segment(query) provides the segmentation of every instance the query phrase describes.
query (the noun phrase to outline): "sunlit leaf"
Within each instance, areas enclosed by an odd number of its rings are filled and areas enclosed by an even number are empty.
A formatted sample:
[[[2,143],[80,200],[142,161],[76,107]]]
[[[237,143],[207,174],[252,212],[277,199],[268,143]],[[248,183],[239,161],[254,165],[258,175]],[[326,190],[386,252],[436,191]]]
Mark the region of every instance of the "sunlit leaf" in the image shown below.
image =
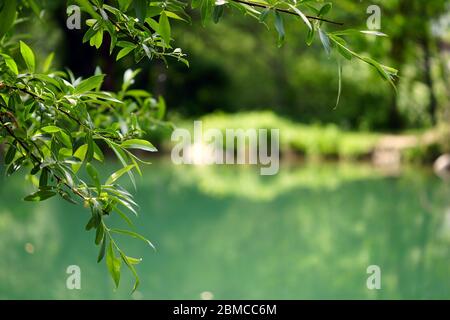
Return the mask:
[[[129,165],[117,171],[111,175],[108,179],[105,184],[107,185],[111,185],[113,184],[125,174],[132,170],[135,166],[136,165]]]
[[[150,152],[156,152],[157,150],[149,141],[137,139],[130,139],[132,140],[128,140],[122,143],[121,146],[127,149],[137,149]]]
[[[26,64],[27,68],[29,72],[34,73],[35,69],[35,56],[32,50],[27,44],[22,41],[20,41],[20,51],[23,58]]]

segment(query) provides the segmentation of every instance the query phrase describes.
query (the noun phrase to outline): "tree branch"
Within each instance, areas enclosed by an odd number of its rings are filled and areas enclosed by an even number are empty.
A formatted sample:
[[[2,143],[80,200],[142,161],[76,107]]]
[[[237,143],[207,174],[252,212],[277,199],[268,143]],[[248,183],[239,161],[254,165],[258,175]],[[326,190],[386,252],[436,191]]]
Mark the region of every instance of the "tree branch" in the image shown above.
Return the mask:
[[[240,0],[230,0],[230,1],[247,5],[254,7],[269,9],[272,9],[276,11],[284,13],[293,15],[298,16],[298,14],[292,11],[285,9],[271,7],[267,5],[256,3],[250,1]],[[334,21],[314,16],[310,16],[306,15],[308,19],[320,21],[336,25],[340,25],[341,26],[345,24],[343,23]]]
[[[15,140],[16,140],[25,151],[32,159],[37,165],[42,165],[42,161],[32,152],[26,143],[18,137],[17,136],[11,128],[0,118],[0,125],[7,130],[8,134]],[[53,175],[58,182],[63,184],[72,191],[75,195],[79,196],[82,200],[87,200],[88,198],[84,195],[76,188],[71,186],[54,172],[52,172]],[[0,86],[5,85],[2,83],[0,83]]]

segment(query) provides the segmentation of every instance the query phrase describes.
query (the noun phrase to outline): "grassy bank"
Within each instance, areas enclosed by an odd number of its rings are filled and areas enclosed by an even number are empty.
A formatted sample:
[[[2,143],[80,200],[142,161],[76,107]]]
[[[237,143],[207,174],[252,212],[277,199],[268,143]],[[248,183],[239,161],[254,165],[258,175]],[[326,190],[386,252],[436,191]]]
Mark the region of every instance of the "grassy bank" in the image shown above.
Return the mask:
[[[278,116],[270,111],[258,112],[239,113],[230,115],[222,114],[216,114],[208,115],[202,118],[207,127],[217,128],[221,129],[228,128],[280,129],[281,151],[292,151],[303,155],[315,157],[317,156],[328,157],[355,158],[364,157],[371,153],[379,138],[377,134],[361,132],[356,133],[343,131],[334,125],[307,125],[296,123]]]
[[[197,119],[202,121],[204,130],[215,128],[222,130],[224,134],[226,129],[280,129],[280,148],[283,155],[292,154],[309,158],[316,158],[348,160],[370,159],[376,150],[384,144],[398,151],[401,155],[402,161],[409,163],[428,163],[434,161],[438,155],[449,151],[450,131],[446,126],[426,131],[416,131],[393,135],[382,133],[355,131],[346,131],[333,124],[325,125],[310,125],[293,122],[270,111],[244,112],[231,114],[219,113],[210,114]],[[193,130],[193,119],[190,120],[174,121],[177,127]],[[170,133],[166,132],[165,137],[161,137],[163,149],[170,150]],[[390,141],[406,139],[415,141],[412,145],[404,146],[396,146],[395,142]]]

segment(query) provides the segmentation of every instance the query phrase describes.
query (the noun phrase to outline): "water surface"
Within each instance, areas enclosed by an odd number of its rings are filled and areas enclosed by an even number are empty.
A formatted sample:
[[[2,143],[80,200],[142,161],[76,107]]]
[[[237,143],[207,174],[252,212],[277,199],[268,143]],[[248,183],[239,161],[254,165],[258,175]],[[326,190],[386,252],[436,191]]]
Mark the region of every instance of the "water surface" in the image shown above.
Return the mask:
[[[419,169],[409,170],[397,177],[389,177],[368,166],[327,164],[283,166],[276,177],[260,177],[256,168],[227,167],[176,167],[163,160],[146,168],[135,196],[140,206],[140,217],[135,220],[137,230],[152,240],[158,248],[156,253],[137,240],[125,238],[118,239],[128,255],[144,257],[144,261],[138,268],[141,279],[140,290],[131,297],[132,276],[124,270],[120,290],[114,290],[104,264],[96,264],[97,250],[93,243],[94,235],[83,230],[89,215],[87,210],[56,199],[36,205],[20,201],[31,189],[24,186],[23,177],[1,178],[0,201],[0,299],[199,299],[205,292],[217,299],[342,299],[346,298],[373,299],[450,298],[450,189],[430,173]],[[66,267],[77,264],[82,270],[82,288],[79,292],[66,289]],[[373,291],[366,289],[368,265],[379,265],[382,271],[382,289]],[[113,218],[107,222],[112,226],[125,227],[120,220]]]

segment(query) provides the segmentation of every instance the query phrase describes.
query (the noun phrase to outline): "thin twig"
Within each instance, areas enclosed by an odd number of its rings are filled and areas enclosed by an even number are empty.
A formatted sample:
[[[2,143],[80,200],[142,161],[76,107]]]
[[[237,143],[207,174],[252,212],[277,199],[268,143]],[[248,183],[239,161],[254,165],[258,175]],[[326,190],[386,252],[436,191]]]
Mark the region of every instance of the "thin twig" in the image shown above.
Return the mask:
[[[13,86],[11,86],[3,84],[3,86],[11,90],[17,90],[23,93],[31,96],[37,100],[42,101],[40,102],[45,102],[45,100],[41,97],[35,93],[31,91]],[[91,130],[91,128],[90,128],[68,112],[60,108],[56,105],[55,104],[55,109],[68,117],[79,125],[89,130]]]
[[[298,14],[292,11],[285,9],[273,7],[259,3],[249,2],[251,1],[239,0],[230,0],[230,1],[247,5],[255,7],[268,9],[272,9],[276,11],[284,13],[298,16]],[[314,16],[305,15],[308,19],[320,21],[341,26],[345,24],[343,23],[334,21]]]

